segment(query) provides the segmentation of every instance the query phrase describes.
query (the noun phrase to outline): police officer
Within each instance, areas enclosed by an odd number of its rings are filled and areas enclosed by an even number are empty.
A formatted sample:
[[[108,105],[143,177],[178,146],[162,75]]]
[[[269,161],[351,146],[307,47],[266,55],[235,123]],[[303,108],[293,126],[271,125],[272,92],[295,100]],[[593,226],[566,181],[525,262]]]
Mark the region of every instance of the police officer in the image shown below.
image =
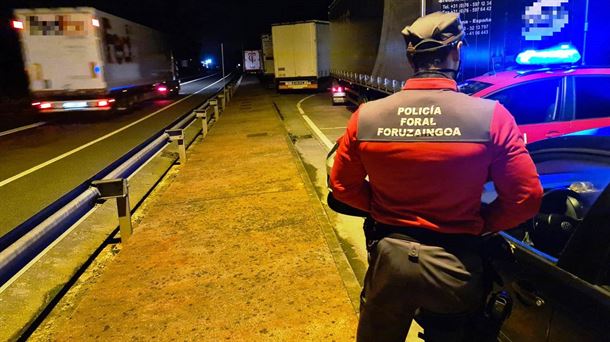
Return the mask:
[[[464,339],[465,325],[472,313],[482,305],[485,294],[482,278],[482,261],[479,252],[480,236],[511,228],[534,216],[539,209],[542,191],[534,164],[525,147],[522,136],[511,114],[498,102],[470,97],[459,92],[455,81],[460,65],[464,31],[458,14],[437,12],[420,18],[402,31],[407,45],[407,57],[416,75],[407,81],[402,91],[382,99],[364,104],[351,117],[346,131],[340,140],[330,178],[333,195],[337,200],[369,214],[367,221],[369,252],[369,267],[365,278],[357,336],[359,341],[404,341],[415,313],[422,314],[425,340],[430,341],[459,341]],[[493,180],[498,197],[483,209],[480,202],[484,184]]]

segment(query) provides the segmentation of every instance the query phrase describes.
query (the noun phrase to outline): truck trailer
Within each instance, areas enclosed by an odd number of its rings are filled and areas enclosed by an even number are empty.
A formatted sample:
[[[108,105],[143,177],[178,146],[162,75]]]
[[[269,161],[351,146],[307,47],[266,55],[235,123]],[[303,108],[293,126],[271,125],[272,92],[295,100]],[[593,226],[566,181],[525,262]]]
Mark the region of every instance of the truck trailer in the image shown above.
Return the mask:
[[[24,61],[29,79],[29,87],[34,107],[41,112],[92,111],[125,110],[138,102],[157,97],[167,97],[179,93],[179,82],[175,79],[171,52],[162,34],[150,28],[90,7],[15,9],[13,26],[19,33]]]
[[[318,90],[321,80],[330,76],[330,69],[329,22],[317,21],[311,21],[277,24],[272,25],[273,54],[276,83],[277,91],[305,89]]]

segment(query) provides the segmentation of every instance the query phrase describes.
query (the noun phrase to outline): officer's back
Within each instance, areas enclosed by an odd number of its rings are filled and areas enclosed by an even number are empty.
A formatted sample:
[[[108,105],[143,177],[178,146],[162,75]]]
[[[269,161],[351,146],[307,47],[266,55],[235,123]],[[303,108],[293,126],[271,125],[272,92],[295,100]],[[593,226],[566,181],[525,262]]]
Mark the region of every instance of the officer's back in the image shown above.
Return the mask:
[[[416,73],[401,92],[380,100],[364,104],[352,115],[345,133],[340,140],[330,178],[333,196],[339,201],[368,213],[366,228],[375,232],[367,237],[369,265],[363,289],[358,334],[358,341],[403,341],[416,311],[425,312],[424,328],[427,341],[458,341],[463,339],[465,322],[469,321],[486,296],[479,245],[481,235],[511,228],[533,216],[539,208],[542,191],[537,173],[514,119],[506,109],[497,102],[469,97],[458,92],[455,80],[459,69],[464,30],[457,14],[439,12],[421,18],[404,30],[408,58]],[[491,179],[499,196],[488,206],[482,209],[481,198],[484,184]]]

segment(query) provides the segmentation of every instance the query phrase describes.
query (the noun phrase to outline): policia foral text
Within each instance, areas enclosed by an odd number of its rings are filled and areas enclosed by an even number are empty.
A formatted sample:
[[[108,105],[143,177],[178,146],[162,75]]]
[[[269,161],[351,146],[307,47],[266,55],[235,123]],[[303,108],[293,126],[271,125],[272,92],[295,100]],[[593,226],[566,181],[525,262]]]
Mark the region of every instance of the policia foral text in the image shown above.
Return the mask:
[[[332,194],[336,200],[367,213],[366,227],[369,256],[369,266],[364,282],[357,341],[404,341],[416,312],[424,329],[425,341],[464,341],[468,332],[465,323],[485,299],[482,260],[479,252],[481,236],[514,227],[536,214],[540,205],[542,190],[534,164],[525,147],[522,136],[511,114],[499,103],[458,93],[455,80],[459,69],[464,33],[458,14],[437,12],[420,18],[402,31],[406,42],[408,59],[415,72],[415,76],[407,81],[402,91],[382,99],[364,104],[351,117],[346,131],[340,140],[330,177]],[[481,199],[484,183],[493,181],[498,197],[488,206],[482,208]]]

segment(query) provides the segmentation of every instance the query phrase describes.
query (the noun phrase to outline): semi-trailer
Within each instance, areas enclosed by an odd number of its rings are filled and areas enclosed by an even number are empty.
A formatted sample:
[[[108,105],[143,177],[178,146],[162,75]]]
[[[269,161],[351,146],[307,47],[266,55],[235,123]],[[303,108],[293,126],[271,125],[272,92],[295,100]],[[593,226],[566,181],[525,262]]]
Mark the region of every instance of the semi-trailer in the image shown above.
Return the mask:
[[[29,87],[34,107],[41,112],[90,111],[124,110],[139,102],[152,98],[173,96],[179,92],[179,84],[174,75],[172,55],[164,36],[159,32],[143,25],[88,7],[52,8],[18,9],[14,11],[13,26],[19,33],[24,61],[29,79]]]
[[[329,23],[325,21],[311,21],[276,24],[272,25],[272,34],[273,52],[276,86],[278,91],[287,90],[297,90],[304,89],[317,90],[324,79],[330,77],[330,68]]]

